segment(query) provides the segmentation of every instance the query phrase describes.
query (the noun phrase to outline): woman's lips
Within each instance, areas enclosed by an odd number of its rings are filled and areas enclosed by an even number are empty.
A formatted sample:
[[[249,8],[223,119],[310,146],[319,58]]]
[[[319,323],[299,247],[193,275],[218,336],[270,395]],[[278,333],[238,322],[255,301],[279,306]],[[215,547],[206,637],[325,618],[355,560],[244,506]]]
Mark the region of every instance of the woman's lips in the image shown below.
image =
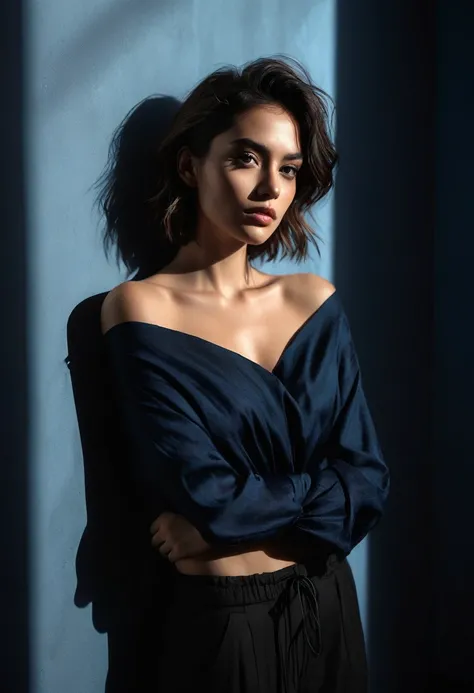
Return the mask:
[[[256,212],[248,213],[250,212],[245,212],[246,217],[252,224],[260,226],[267,226],[273,223],[274,219],[268,214],[261,212]]]

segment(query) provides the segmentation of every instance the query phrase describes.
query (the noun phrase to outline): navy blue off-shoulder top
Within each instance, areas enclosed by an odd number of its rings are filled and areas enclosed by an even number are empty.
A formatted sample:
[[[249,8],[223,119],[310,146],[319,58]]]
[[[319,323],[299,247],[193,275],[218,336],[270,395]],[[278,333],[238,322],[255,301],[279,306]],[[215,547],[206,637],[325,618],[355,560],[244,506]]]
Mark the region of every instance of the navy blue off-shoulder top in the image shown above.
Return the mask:
[[[146,322],[128,321],[114,325],[104,335],[123,423],[129,444],[130,474],[143,501],[143,506],[150,523],[166,509],[186,517],[211,545],[235,545],[275,537],[280,531],[293,527],[316,542],[327,542],[345,555],[373,528],[381,516],[389,487],[389,476],[362,386],[360,370],[346,314],[335,291],[295,334],[271,372],[244,356],[196,336]]]

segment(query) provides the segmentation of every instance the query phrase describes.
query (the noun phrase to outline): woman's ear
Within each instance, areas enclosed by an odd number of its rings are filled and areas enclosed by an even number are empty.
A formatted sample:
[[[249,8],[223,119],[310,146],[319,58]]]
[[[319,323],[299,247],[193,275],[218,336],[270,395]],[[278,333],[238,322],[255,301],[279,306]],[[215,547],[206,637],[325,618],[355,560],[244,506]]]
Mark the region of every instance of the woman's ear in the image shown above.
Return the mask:
[[[197,186],[196,167],[195,159],[187,147],[183,147],[178,151],[177,163],[178,173],[181,179],[189,186],[194,188]]]

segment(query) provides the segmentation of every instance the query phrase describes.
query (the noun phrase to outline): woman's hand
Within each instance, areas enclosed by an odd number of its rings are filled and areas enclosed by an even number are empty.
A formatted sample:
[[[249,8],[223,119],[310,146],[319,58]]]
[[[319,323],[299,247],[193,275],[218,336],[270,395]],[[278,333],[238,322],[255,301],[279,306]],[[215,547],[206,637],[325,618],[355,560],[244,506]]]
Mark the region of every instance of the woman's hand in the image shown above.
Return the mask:
[[[183,516],[167,511],[161,514],[151,525],[150,530],[152,537],[151,543],[153,547],[157,547],[161,555],[166,558],[172,563],[185,559],[200,556],[209,552],[211,547],[203,538],[199,531]]]

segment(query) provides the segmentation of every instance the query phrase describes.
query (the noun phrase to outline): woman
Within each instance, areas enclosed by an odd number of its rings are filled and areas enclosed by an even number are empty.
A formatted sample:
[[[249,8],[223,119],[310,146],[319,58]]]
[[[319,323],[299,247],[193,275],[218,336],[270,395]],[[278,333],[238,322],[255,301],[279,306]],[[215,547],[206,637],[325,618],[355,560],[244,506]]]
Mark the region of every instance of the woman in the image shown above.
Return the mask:
[[[177,572],[164,623],[164,647],[157,655],[157,691],[190,691],[203,685],[207,691],[359,692],[367,689],[365,651],[355,588],[346,556],[379,520],[388,491],[388,474],[363,392],[357,358],[346,317],[334,285],[310,273],[275,276],[259,271],[252,261],[287,256],[301,262],[315,236],[302,215],[331,190],[336,156],[330,136],[325,95],[300,66],[287,60],[261,59],[241,69],[222,69],[208,76],[183,102],[157,155],[154,196],[141,207],[149,222],[134,225],[118,167],[111,170],[103,200],[107,221],[106,241],[114,241],[128,270],[140,269],[142,278],[115,286],[103,303],[101,320],[124,423],[130,442],[130,473],[141,496],[152,544]]]

